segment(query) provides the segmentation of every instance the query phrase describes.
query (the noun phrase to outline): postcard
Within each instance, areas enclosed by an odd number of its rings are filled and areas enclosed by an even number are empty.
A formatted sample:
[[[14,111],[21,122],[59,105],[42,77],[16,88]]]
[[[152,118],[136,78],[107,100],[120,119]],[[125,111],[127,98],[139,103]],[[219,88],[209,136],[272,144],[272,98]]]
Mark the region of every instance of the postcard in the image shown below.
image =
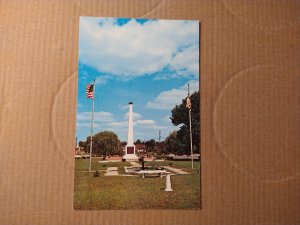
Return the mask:
[[[76,121],[76,146],[74,146],[75,173],[74,190],[74,209],[86,210],[129,209],[197,209],[201,208],[200,102],[200,76],[199,72],[200,62],[199,56],[200,46],[200,22],[189,20],[174,20],[118,18],[81,17],[79,31],[78,80],[77,112]]]

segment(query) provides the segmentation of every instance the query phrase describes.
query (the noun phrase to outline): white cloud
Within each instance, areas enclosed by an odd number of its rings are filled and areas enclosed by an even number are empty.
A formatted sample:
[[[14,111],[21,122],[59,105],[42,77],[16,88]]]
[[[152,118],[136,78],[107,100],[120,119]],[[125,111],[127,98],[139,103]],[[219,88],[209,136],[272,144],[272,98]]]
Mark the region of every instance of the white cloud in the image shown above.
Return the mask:
[[[88,127],[92,126],[91,125],[91,123],[85,122],[77,122],[76,125],[77,128]]]
[[[101,112],[94,112],[94,117],[93,121],[96,122],[104,122],[102,123],[108,122],[112,122],[114,121],[113,114],[109,112],[105,112],[103,111]],[[90,121],[91,119],[91,112],[78,112],[77,115],[77,121]]]
[[[108,82],[106,81],[111,77],[108,75],[100,75],[102,76],[98,76],[95,80],[95,83],[98,85],[104,85]]]
[[[152,101],[147,102],[146,107],[149,108],[153,109],[170,110],[176,105],[180,104],[182,100],[183,99],[187,96],[188,84],[189,83],[190,85],[190,93],[192,93],[197,90],[199,90],[199,81],[193,80],[187,83],[181,87],[177,88],[178,89],[173,89],[161,92],[156,98]]]
[[[76,127],[79,128],[90,128],[91,127],[91,123],[87,122],[77,122],[77,123]],[[93,123],[93,127],[95,127],[95,128],[99,127],[99,124],[95,123]]]
[[[110,128],[122,128],[126,127],[127,129],[128,125],[128,121],[127,120],[125,121],[116,121],[108,123],[105,124],[105,127]],[[138,120],[134,121],[134,125],[135,129],[136,127],[149,126],[155,126],[156,124],[157,123],[153,120]]]
[[[152,138],[153,139],[158,140],[158,132],[160,129],[161,133],[161,137],[162,136],[161,140],[164,140],[167,135],[173,130],[178,128],[173,126],[170,124],[159,124],[159,126],[155,120],[148,119],[144,119],[146,120],[138,120],[134,122],[134,140],[141,139],[139,140],[144,140],[144,139],[148,140]],[[107,130],[115,132],[118,136],[121,141],[126,141],[127,139],[128,125],[128,121],[123,120],[125,121],[117,121],[105,123],[94,123],[94,133],[101,132],[99,131]],[[86,129],[86,134],[88,137],[90,130],[89,132],[90,126],[90,122],[77,122],[77,128],[84,129]],[[81,139],[85,141],[85,138]]]
[[[139,126],[143,126],[156,125],[156,122],[153,120],[139,120],[135,121],[134,125]]]
[[[169,79],[178,77],[178,75],[174,72],[170,73],[161,73],[157,74],[154,78],[154,80],[169,80]]]
[[[134,112],[133,113],[133,119],[136,120],[141,119],[142,118],[141,114]],[[128,116],[129,112],[128,112],[124,114],[124,119],[127,119],[128,121]]]
[[[166,116],[161,119],[162,123],[167,124],[171,124],[171,122],[170,115]]]
[[[118,105],[118,107],[122,110],[123,110],[127,109],[127,111],[129,107],[127,106],[129,105]]]
[[[179,88],[180,89],[182,89],[186,91],[187,93],[188,88],[188,84],[189,86],[190,93],[192,93],[199,90],[199,80],[191,80],[184,85]],[[185,95],[184,97],[186,97]]]
[[[193,75],[195,79],[199,79],[199,45],[194,45],[187,48],[183,49],[183,51],[179,52],[170,63],[170,68],[176,71],[177,75],[184,76],[188,76]]]
[[[179,103],[186,92],[183,90],[177,89],[174,89],[162,92],[161,92],[153,102],[147,102],[146,106],[147,108],[158,109],[166,109],[166,110],[175,105]]]
[[[115,127],[116,129],[116,127],[120,128],[124,127],[128,127],[128,121],[114,121],[116,122],[107,123],[107,125],[105,126],[110,127]]]
[[[141,139],[141,141],[144,137],[148,137],[147,138],[155,133],[156,134],[160,128],[156,126],[156,122],[153,120],[138,120],[134,122],[134,140]],[[103,130],[109,130],[114,132],[118,134],[119,139],[122,141],[127,141],[128,127],[128,121],[127,120],[125,121],[119,121],[103,124],[105,125],[102,124],[100,128]],[[162,127],[165,129],[167,128]]]
[[[179,75],[184,75],[188,72],[195,76],[198,76],[194,63],[198,55],[198,51],[193,51],[193,47],[185,49],[188,46],[197,46],[199,42],[199,23],[196,21],[164,20],[151,20],[141,24],[133,20],[122,26],[115,25],[113,19],[108,19],[88,17],[81,17],[80,22],[80,39],[79,60],[83,63],[93,67],[100,71],[118,76],[129,77],[140,76],[157,72],[169,65],[173,69],[179,72]],[[180,64],[180,58],[189,57]],[[179,49],[183,50],[176,55]]]

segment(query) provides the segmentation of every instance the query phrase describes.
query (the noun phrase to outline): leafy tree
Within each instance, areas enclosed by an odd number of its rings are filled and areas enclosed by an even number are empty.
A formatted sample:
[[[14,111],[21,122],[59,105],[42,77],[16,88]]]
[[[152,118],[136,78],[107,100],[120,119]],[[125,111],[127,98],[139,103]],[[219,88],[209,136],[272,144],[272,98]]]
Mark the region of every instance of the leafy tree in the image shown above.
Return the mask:
[[[78,145],[80,146],[78,147],[86,148],[86,142],[83,141],[79,141]]]
[[[171,112],[172,114],[170,118],[173,124],[173,125],[177,126],[181,125],[180,129],[177,132],[177,137],[178,139],[181,143],[185,154],[189,154],[190,152],[190,148],[189,125],[189,111],[187,107],[186,109],[186,99],[183,99],[181,104],[174,107]],[[192,133],[193,145],[193,150],[195,147],[195,152],[199,152],[200,142],[200,102],[199,91],[193,93],[190,97],[192,105],[191,110]]]
[[[183,154],[183,148],[181,143],[177,136],[177,132],[175,131],[174,131],[170,133],[168,137],[167,136],[164,142],[164,153],[171,153],[179,155]]]
[[[155,140],[153,139],[150,140],[145,142],[146,147],[147,151],[151,151],[155,149],[154,148],[156,144]]]
[[[118,137],[114,132],[108,131],[103,131],[98,133],[93,136],[93,153],[96,154],[103,155],[103,156],[119,154],[120,155],[122,154],[122,150],[120,141]],[[89,150],[90,146],[90,137],[88,137],[86,143],[88,143],[86,148]]]
[[[140,139],[136,139],[138,140],[134,143],[137,144],[141,144],[142,143]]]
[[[165,148],[165,142],[163,141],[159,142],[156,142],[157,151],[159,154],[163,153],[165,153],[163,154],[168,153]]]

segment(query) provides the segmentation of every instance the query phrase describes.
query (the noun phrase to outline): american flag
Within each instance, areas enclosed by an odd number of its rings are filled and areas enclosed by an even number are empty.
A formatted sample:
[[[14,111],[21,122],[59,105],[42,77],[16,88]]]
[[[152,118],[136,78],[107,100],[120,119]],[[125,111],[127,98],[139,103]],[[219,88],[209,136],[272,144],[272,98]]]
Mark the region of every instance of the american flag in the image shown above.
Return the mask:
[[[89,98],[94,99],[94,84],[90,84],[86,86],[86,97]]]
[[[189,109],[191,109],[191,100],[189,94],[186,99],[186,107]]]

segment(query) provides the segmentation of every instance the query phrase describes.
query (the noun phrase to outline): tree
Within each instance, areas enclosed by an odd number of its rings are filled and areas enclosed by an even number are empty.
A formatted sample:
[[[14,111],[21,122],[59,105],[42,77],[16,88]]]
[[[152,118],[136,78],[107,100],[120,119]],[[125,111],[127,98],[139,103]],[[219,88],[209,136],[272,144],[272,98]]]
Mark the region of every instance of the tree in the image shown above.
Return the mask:
[[[153,139],[150,140],[145,142],[146,147],[147,151],[151,151],[155,149],[154,148],[156,144],[155,140]]]
[[[78,145],[80,146],[78,147],[86,148],[86,142],[83,141],[79,141]]]
[[[180,141],[177,137],[177,133],[178,132],[174,131],[169,134],[169,136],[165,139],[164,144],[164,153],[171,153],[175,154],[180,155],[184,153],[183,150],[182,145]]]
[[[165,148],[165,142],[163,141],[159,142],[156,142],[157,150],[158,154],[164,153],[162,154],[168,153]]]
[[[118,137],[114,132],[108,131],[103,131],[98,133],[93,136],[93,148],[92,150],[94,154],[97,154],[105,156],[109,155],[113,155],[117,154],[121,155],[122,154],[122,150],[120,141]],[[87,147],[86,147],[89,151],[90,145],[90,137],[88,137],[86,142],[88,143]]]
[[[142,143],[140,139],[136,139],[138,140],[134,143],[137,144],[141,144]]]
[[[127,141],[122,141],[121,144],[121,146],[126,146],[127,145]]]
[[[173,124],[173,125],[177,126],[181,125],[180,129],[177,132],[177,137],[178,139],[181,143],[185,154],[189,154],[190,152],[190,148],[189,125],[189,111],[187,107],[186,109],[186,99],[183,99],[181,104],[174,107],[171,112],[172,114],[170,118]],[[192,131],[193,147],[193,149],[195,145],[196,152],[199,152],[200,144],[200,102],[199,91],[193,93],[190,97],[192,105],[191,110]]]

